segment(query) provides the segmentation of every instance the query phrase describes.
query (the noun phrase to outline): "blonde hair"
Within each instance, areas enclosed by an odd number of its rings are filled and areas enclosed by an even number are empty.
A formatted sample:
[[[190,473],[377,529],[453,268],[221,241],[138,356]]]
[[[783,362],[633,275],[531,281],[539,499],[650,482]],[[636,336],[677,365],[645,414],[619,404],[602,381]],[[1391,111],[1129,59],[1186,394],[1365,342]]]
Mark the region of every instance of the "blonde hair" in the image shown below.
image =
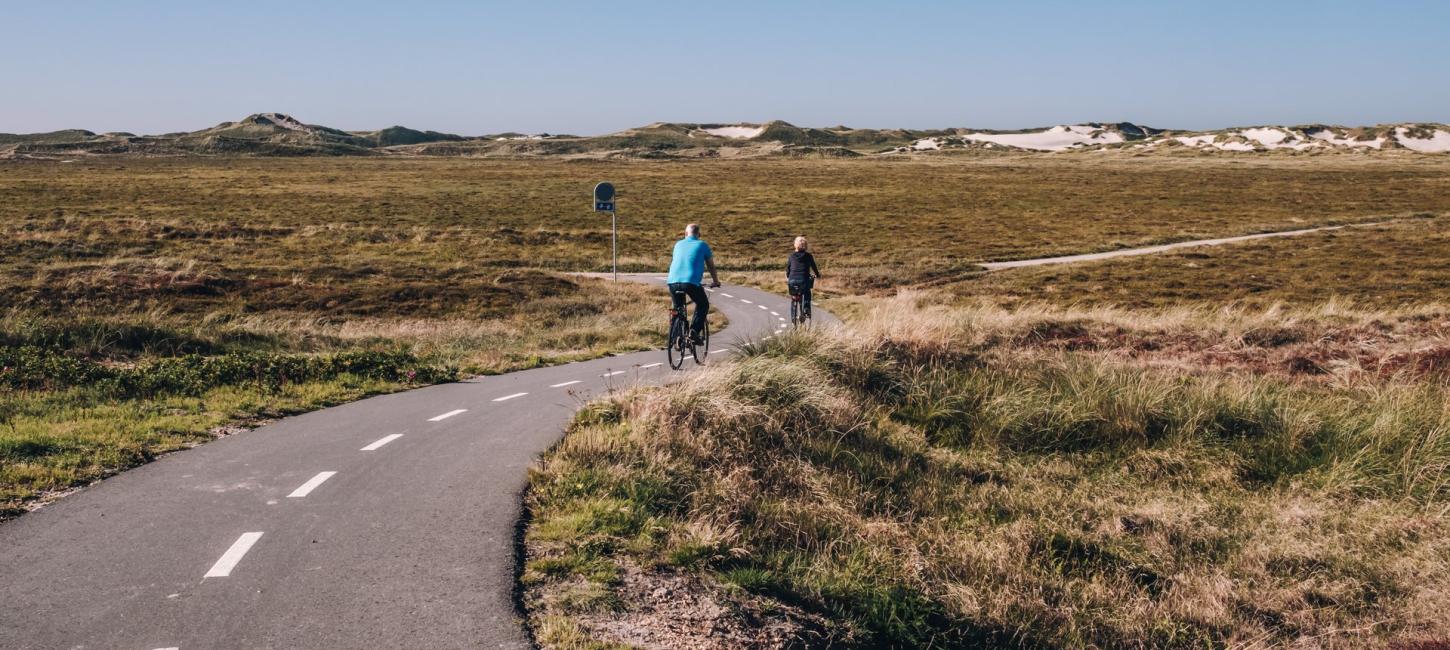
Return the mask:
[[[803,236],[797,236],[794,241],[794,248],[798,251],[805,251],[808,249],[808,245],[807,238]]]

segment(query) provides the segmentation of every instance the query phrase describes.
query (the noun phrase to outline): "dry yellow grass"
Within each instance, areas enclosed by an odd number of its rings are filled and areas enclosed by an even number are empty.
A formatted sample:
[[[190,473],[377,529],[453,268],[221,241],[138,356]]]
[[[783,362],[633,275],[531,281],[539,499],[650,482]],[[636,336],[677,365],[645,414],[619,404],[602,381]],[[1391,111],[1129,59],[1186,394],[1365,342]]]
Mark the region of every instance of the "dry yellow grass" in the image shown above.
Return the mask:
[[[968,275],[947,286],[959,299],[986,299],[1004,305],[1037,302],[1134,307],[1158,307],[1194,303],[1222,305],[1232,303],[1261,308],[1281,303],[1307,307],[1331,301],[1387,311],[1450,300],[1450,223],[1440,217],[1403,220],[1374,227],[1358,227],[1286,238],[1189,249],[1164,254]]]
[[[1446,640],[1450,633],[1450,531],[1444,523],[1450,498],[1450,393],[1444,368],[1424,374],[1356,375],[1337,382],[1301,378],[1276,369],[1157,371],[1103,346],[1075,351],[1045,343],[1043,323],[1108,323],[1144,337],[1179,331],[1203,332],[1203,346],[1277,347],[1279,339],[1254,335],[1291,313],[1173,310],[1145,315],[1118,310],[943,308],[927,294],[866,306],[854,332],[778,338],[751,348],[742,360],[675,386],[595,406],[532,476],[529,582],[534,615],[576,622],[574,640],[612,641],[611,615],[640,605],[614,593],[621,567],[641,565],[661,574],[696,573],[834,620],[826,635],[838,645],[866,647],[1356,647]],[[1316,313],[1292,314],[1298,328],[1355,328],[1379,316],[1330,306]],[[551,599],[555,586],[582,579],[603,588],[589,599]]]

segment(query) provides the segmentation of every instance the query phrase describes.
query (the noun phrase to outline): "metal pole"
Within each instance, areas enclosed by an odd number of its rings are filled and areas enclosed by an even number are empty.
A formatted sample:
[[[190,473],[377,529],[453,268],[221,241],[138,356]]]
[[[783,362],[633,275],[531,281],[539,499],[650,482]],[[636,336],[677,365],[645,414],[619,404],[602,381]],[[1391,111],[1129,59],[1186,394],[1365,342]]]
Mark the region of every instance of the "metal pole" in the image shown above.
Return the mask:
[[[611,210],[612,230],[612,265],[614,280],[618,282],[617,255],[617,213]]]

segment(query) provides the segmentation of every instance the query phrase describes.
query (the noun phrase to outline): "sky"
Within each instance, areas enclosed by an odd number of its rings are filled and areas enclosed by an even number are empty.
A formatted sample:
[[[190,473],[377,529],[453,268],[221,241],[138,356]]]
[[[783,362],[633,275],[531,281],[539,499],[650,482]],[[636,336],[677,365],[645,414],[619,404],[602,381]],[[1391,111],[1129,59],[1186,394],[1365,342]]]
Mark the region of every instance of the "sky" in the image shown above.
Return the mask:
[[[469,2],[356,0],[344,3],[256,0],[224,2],[51,0],[0,5],[5,44],[0,66],[0,132],[38,132],[68,128],[152,134],[200,129],[258,112],[284,112],[310,123],[366,131],[396,124],[468,135],[504,132],[601,134],[658,121],[736,123],[781,119],[801,126],[1029,128],[1063,123],[1131,121],[1161,128],[1201,129],[1264,124],[1450,122],[1450,2],[1439,0],[1078,1],[710,2]]]

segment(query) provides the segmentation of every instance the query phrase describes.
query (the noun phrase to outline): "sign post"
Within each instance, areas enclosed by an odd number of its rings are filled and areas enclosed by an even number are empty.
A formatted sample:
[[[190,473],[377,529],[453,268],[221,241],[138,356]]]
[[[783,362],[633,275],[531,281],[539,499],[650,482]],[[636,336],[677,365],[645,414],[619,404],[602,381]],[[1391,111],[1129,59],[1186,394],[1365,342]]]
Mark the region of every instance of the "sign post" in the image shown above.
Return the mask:
[[[617,241],[617,217],[615,209],[615,188],[610,182],[599,182],[593,190],[594,208],[595,212],[608,212],[611,216],[612,262],[612,269],[614,280],[618,281],[617,254],[618,250]]]

